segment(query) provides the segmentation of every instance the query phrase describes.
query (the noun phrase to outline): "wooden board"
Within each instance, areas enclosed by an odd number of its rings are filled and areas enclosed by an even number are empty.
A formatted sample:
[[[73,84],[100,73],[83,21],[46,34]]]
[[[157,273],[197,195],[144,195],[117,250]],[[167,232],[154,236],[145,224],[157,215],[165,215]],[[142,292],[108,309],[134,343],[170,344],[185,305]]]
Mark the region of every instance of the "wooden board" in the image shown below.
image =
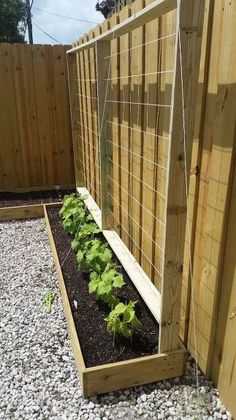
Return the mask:
[[[195,287],[194,301],[191,302],[191,313],[189,326],[188,345],[192,353],[197,355],[200,367],[210,378],[212,370],[212,361],[214,357],[214,343],[221,298],[222,269],[225,259],[225,247],[228,218],[228,214],[235,157],[235,110],[235,88],[236,84],[235,69],[236,58],[235,53],[236,3],[224,1],[224,7],[218,2],[214,3],[212,19],[212,34],[209,51],[209,67],[207,73],[207,86],[205,99],[205,108],[202,120],[202,135],[200,148],[199,165],[200,175],[197,205],[196,231],[194,249],[193,279]],[[194,343],[194,320],[196,327],[197,350]],[[228,388],[225,384],[224,396],[228,393]],[[226,357],[224,359],[224,369],[227,369]],[[228,351],[227,346],[223,351]]]
[[[233,184],[231,193],[229,218],[226,236],[226,244],[224,252],[224,259],[221,284],[219,292],[220,298],[218,313],[216,324],[216,333],[213,351],[212,366],[212,380],[216,383],[219,390],[220,396],[223,400],[226,407],[229,407],[231,413],[236,419],[236,401],[235,397],[236,383],[236,333],[235,335],[236,327],[236,255],[235,251],[236,233],[236,225],[235,221],[236,207],[236,169],[234,169],[233,180]]]
[[[28,205],[12,207],[8,207],[0,208],[0,221],[20,220],[21,219],[36,218],[43,217],[44,215],[43,205],[41,204],[36,204],[34,205]]]
[[[110,138],[111,126],[106,122],[109,121],[110,110],[110,106],[107,100],[108,90],[108,82],[107,80],[110,76],[110,65],[107,66],[107,62],[104,58],[110,55],[110,45],[109,41],[100,41],[96,43],[96,57],[97,79],[97,92],[99,124],[100,154],[101,160],[100,165],[101,173],[100,171],[101,181],[101,203],[102,225],[102,229],[107,229],[112,228],[113,224],[112,211],[112,180],[111,182],[112,168],[111,160],[112,154],[112,149],[111,145],[108,141]]]
[[[72,156],[72,147],[68,91],[67,84],[67,72],[65,63],[67,46],[45,46],[1,43],[0,48],[0,129],[1,137],[0,160],[0,189],[5,190],[41,187],[41,189],[57,185],[63,186],[74,183],[74,172]]]
[[[172,351],[178,346],[179,324],[181,293],[181,284],[183,265],[185,231],[187,219],[187,204],[189,173],[191,158],[195,112],[197,86],[200,58],[202,25],[203,21],[204,1],[197,2],[186,0],[180,0],[178,4],[176,29],[177,27],[176,42],[175,75],[172,91],[169,146],[168,159],[168,177],[166,191],[167,201],[166,205],[164,255],[162,285],[161,290],[162,304],[161,309],[162,319],[160,331],[160,351]],[[189,30],[185,28],[194,28],[190,35]],[[184,97],[184,105],[182,101],[182,93]],[[185,140],[182,139],[185,134]]]
[[[139,27],[144,25],[150,21],[158,17],[163,15],[176,8],[177,2],[176,0],[154,0],[152,3],[129,18],[119,24],[114,28],[108,30],[96,38],[86,42],[82,45],[77,46],[67,51],[67,53],[70,54],[80,50],[81,51],[91,46],[96,42],[101,40],[108,41],[114,39],[123,35],[130,31],[134,30]]]
[[[186,354],[183,349],[169,354],[159,354],[130,360],[122,362],[105,365],[93,368],[86,368],[84,375],[84,395],[88,396],[94,394],[109,392],[112,390],[117,390],[149,383],[178,376],[182,376],[184,373],[186,358]]]
[[[14,188],[10,187],[5,189],[0,189],[0,192],[5,192],[20,193],[36,191],[51,191],[70,190],[74,190],[75,188],[75,184],[73,183],[74,184],[56,185],[49,185],[45,186],[43,185],[35,187],[24,187]]]

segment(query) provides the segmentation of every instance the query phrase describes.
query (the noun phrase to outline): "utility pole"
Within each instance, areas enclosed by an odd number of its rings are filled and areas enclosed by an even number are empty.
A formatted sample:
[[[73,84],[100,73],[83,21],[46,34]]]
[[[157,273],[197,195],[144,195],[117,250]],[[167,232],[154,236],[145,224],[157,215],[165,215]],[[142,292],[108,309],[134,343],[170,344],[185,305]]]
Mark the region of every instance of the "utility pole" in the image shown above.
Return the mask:
[[[26,0],[27,14],[27,23],[29,38],[29,42],[32,46],[33,44],[33,39],[32,26],[31,11],[30,0]]]

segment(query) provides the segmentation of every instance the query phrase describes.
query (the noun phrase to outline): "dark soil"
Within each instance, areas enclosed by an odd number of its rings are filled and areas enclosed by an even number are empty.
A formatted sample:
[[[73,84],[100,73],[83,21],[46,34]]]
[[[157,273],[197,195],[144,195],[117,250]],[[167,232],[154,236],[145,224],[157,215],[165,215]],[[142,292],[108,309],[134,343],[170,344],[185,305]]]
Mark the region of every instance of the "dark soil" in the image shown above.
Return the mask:
[[[77,332],[86,366],[89,367],[155,354],[158,352],[158,324],[154,318],[124,270],[121,268],[126,284],[120,291],[118,296],[123,303],[133,300],[137,301],[136,306],[136,314],[142,324],[142,329],[135,331],[132,341],[119,337],[116,338],[115,347],[113,347],[113,339],[106,329],[106,325],[104,318],[109,312],[108,306],[97,301],[94,294],[90,295],[88,291],[89,273],[78,269],[75,254],[70,248],[71,238],[63,229],[60,224],[59,207],[48,209],[48,215],[64,278]],[[75,306],[75,300],[77,303],[77,310]],[[114,261],[118,262],[114,256]]]
[[[0,207],[13,207],[17,206],[37,204],[46,203],[51,203],[61,201],[65,194],[70,194],[75,191],[69,190],[52,190],[48,191],[36,191],[20,193],[8,192],[0,192]]]

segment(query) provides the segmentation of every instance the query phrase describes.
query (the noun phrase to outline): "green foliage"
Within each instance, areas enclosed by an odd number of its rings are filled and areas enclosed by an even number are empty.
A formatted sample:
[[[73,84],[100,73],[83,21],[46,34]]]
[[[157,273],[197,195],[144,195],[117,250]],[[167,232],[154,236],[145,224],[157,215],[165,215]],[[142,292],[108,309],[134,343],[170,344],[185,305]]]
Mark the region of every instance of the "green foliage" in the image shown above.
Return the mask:
[[[59,213],[62,217],[63,218],[67,217],[69,214],[70,210],[72,210],[78,208],[84,209],[84,201],[85,197],[83,197],[76,193],[72,193],[74,194],[66,195],[64,196],[63,200],[63,204],[61,209]]]
[[[114,340],[117,333],[127,338],[132,337],[134,328],[140,328],[141,324],[135,314],[135,302],[131,301],[126,305],[120,302],[117,296],[118,289],[122,288],[125,283],[123,276],[117,269],[118,267],[112,264],[112,253],[105,242],[96,237],[101,231],[86,210],[84,198],[77,194],[71,194],[64,197],[60,214],[62,218],[62,225],[65,230],[74,237],[71,246],[76,253],[76,258],[80,268],[83,269],[91,270],[89,286],[89,293],[96,293],[96,298],[107,304],[111,309],[111,313],[104,319],[107,323],[107,330],[113,334]]]
[[[116,290],[122,287],[125,283],[123,277],[115,268],[110,265],[112,264],[107,264],[105,270],[101,273],[93,271],[90,275],[89,289],[89,293],[96,293],[96,297],[106,303],[112,308],[120,302],[115,296]]]
[[[26,20],[27,13],[27,9],[25,3],[21,0],[0,0],[0,42],[20,43],[24,43],[24,38],[23,29],[24,23]]]
[[[125,337],[132,337],[133,331],[136,328],[141,328],[142,325],[136,316],[134,307],[137,302],[131,301],[126,305],[122,303],[118,303],[116,306],[105,319],[107,323],[107,330],[114,335],[117,333]]]
[[[84,203],[84,197],[82,197],[77,194],[73,194],[69,195],[65,195],[63,201],[63,205],[59,213],[62,218],[62,225],[65,231],[66,231],[72,235],[76,235],[77,232],[81,225],[86,225],[89,221],[93,220],[91,215],[86,213]]]
[[[101,231],[95,223],[84,223],[81,225],[79,225],[79,228],[76,233],[75,236],[74,240],[72,242],[72,248],[73,250],[82,249],[85,247],[87,242],[92,240],[94,236],[95,235],[101,232]],[[91,219],[87,220],[90,221],[90,220]]]
[[[101,273],[105,270],[107,264],[111,264],[112,256],[112,252],[107,248],[107,244],[103,243],[100,242],[102,241],[94,241],[87,251],[85,255],[85,259],[86,261],[87,267],[94,271],[94,272]]]
[[[47,292],[44,296],[44,304],[47,311],[50,312],[52,307],[53,302],[55,298],[55,293],[53,292]]]

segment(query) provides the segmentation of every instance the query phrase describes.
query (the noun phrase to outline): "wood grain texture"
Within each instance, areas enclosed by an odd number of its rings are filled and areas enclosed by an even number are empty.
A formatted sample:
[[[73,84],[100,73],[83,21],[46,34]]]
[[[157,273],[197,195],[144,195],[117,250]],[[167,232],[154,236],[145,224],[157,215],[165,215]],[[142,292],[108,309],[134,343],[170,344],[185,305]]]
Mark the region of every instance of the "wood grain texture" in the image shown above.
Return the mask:
[[[76,186],[77,188],[85,184],[84,176],[83,159],[83,149],[81,131],[81,127],[76,122],[76,115],[79,115],[80,118],[82,118],[81,112],[79,106],[79,98],[77,94],[78,92],[77,66],[77,65],[77,55],[73,55],[67,56],[68,79],[69,93],[70,101],[71,123],[72,134],[74,163],[75,175]]]
[[[86,396],[108,392],[114,390],[124,389],[132,386],[136,386],[178,376],[184,375],[186,356],[185,350],[179,350],[169,354],[161,354],[115,363],[93,368],[87,368],[84,375],[84,393]]]
[[[201,142],[200,171],[199,189],[194,252],[194,264],[193,271],[195,287],[195,302],[192,302],[188,342],[189,347],[193,353],[197,352],[194,347],[193,310],[193,303],[197,308],[196,316],[197,336],[197,350],[199,363],[204,372],[211,376],[211,368],[218,311],[220,306],[220,291],[222,279],[222,265],[224,261],[224,255],[229,204],[235,154],[235,111],[235,92],[236,80],[234,71],[236,60],[234,45],[236,10],[235,3],[224,1],[224,7],[217,2],[214,6],[214,11],[212,19],[212,28],[213,34],[209,51],[210,57],[205,109]]]
[[[226,244],[224,252],[221,286],[219,292],[220,298],[218,314],[216,324],[216,333],[212,361],[212,380],[216,383],[220,393],[220,396],[223,400],[225,405],[230,408],[230,411],[234,418],[236,417],[236,402],[235,398],[236,380],[236,295],[236,256],[235,252],[236,230],[235,218],[236,210],[236,170],[234,167],[233,182],[231,193],[228,224],[226,235]],[[235,139],[235,147],[236,145],[236,137]]]
[[[189,183],[189,207],[190,239],[187,234],[183,240],[185,244],[181,313],[181,334],[193,355],[195,354],[193,319],[193,303],[191,299],[191,285],[189,267],[189,244],[194,263],[193,270],[194,274],[197,338],[197,350],[200,367],[211,376],[212,351],[214,347],[215,328],[219,321],[216,316],[218,312],[223,316],[218,302],[222,288],[221,279],[223,256],[226,258],[225,247],[228,208],[234,156],[235,116],[235,83],[234,70],[235,54],[232,41],[235,36],[235,3],[224,0],[220,2],[206,0],[202,39],[202,50],[198,86],[195,92],[197,96],[197,111],[194,116],[193,145]],[[145,230],[142,243],[155,267],[159,267],[159,259],[158,248],[150,251],[151,241],[148,237],[154,225],[153,239],[160,245],[162,232],[148,212],[155,207],[155,215],[160,217],[164,206],[153,197],[153,205],[151,194],[144,187],[142,204],[146,206],[147,210],[143,209],[142,226]],[[116,231],[129,247],[128,234],[120,228],[119,220],[125,228],[129,233],[128,217],[121,210],[119,204],[129,211],[129,207],[125,190],[129,185],[127,176],[120,169],[113,170],[113,180],[118,183],[114,197],[118,202],[115,208],[117,223]],[[144,133],[144,157],[151,160],[144,169],[143,180],[150,185],[155,185],[151,174],[154,154],[156,162],[164,166],[166,164],[167,152],[164,141],[158,138],[157,151],[152,149],[150,136]],[[145,81],[145,94],[154,100],[156,91],[156,102],[160,98],[162,102],[168,101],[171,88],[171,79],[163,76],[158,80],[154,75]],[[161,48],[160,41],[156,50],[146,46],[145,70],[155,71],[158,49],[161,50],[161,69],[171,67],[170,52],[173,47],[169,38]],[[175,33],[174,18],[174,11],[159,19],[147,24],[145,36],[147,41],[168,33]],[[145,116],[146,128],[152,133],[159,132],[166,137],[169,131],[167,113],[158,115],[158,124],[155,129],[153,119]],[[127,148],[130,131],[128,127],[116,127],[113,131],[113,143]],[[127,52],[120,61],[114,58],[113,66],[114,76],[126,76],[129,65]],[[116,97],[116,89],[120,91],[120,101],[124,90],[125,98],[129,98],[129,84],[124,78],[112,88]],[[113,151],[113,156],[118,164],[130,165],[128,157],[124,150],[119,153]],[[124,114],[120,105],[117,114],[112,120],[120,124],[129,120],[128,109]],[[127,16],[131,6],[126,6],[118,14],[121,23]],[[120,48],[128,48],[130,43],[123,41],[131,35],[124,35],[118,39]],[[158,178],[158,188],[163,188],[166,182],[160,170]],[[218,377],[222,384],[221,391],[224,397],[227,392],[227,385],[222,382],[223,375]],[[160,291],[160,277],[152,275],[152,279]],[[221,371],[228,369],[226,358],[222,358]],[[98,26],[96,36],[101,33],[102,27]],[[227,400],[228,405],[232,405],[232,398]],[[218,336],[216,352],[221,338]],[[223,302],[225,314],[227,305]],[[227,317],[226,329],[230,323]],[[217,375],[213,374],[217,385]],[[232,389],[235,382],[232,378]],[[227,350],[223,345],[223,353]],[[148,84],[153,88],[148,90]],[[191,310],[189,319],[189,305]]]
[[[177,0],[154,0],[153,2],[133,15],[128,19],[122,22],[114,28],[108,29],[108,28],[103,32],[107,32],[104,35],[103,33],[94,40],[90,40],[83,45],[77,46],[68,51],[69,54],[81,50],[88,48],[96,42],[101,40],[108,41],[120,37],[125,34],[129,31],[132,31],[144,25],[150,21],[171,11],[175,9],[177,4]],[[105,26],[110,23],[105,22]]]
[[[35,45],[7,44],[1,43],[0,48],[1,63],[0,68],[0,134],[1,138],[0,161],[0,189],[4,190],[40,187],[45,188],[50,185],[63,185],[74,184],[74,170],[72,156],[72,146],[68,90],[67,86],[66,51],[69,47],[63,46],[43,46]]]
[[[110,41],[100,41],[96,43],[96,57],[97,79],[97,95],[98,105],[99,127],[100,149],[100,154],[101,160],[100,164],[101,172],[100,174],[101,178],[101,205],[102,225],[102,229],[110,229],[113,227],[112,206],[112,183],[111,179],[112,175],[112,148],[110,142],[108,141],[111,137],[111,127],[108,123],[111,114],[110,106],[108,102],[108,89],[109,83],[107,79],[110,77],[111,71],[111,67],[109,62],[104,58],[110,55]]]
[[[168,178],[166,190],[167,200],[166,206],[163,274],[161,291],[162,301],[162,319],[160,333],[160,352],[174,350],[178,347],[179,322],[181,295],[185,232],[187,217],[187,202],[185,182],[189,182],[189,172],[192,148],[196,101],[200,56],[204,1],[190,3],[189,1],[182,0],[178,2],[177,17],[176,54],[175,65],[175,77],[172,90],[172,111],[170,119],[170,128],[168,168]],[[186,155],[183,144],[183,130],[181,66],[182,65],[183,88],[185,105]],[[180,28],[181,45],[179,41],[178,28]],[[187,179],[185,179],[185,164],[186,170]]]

